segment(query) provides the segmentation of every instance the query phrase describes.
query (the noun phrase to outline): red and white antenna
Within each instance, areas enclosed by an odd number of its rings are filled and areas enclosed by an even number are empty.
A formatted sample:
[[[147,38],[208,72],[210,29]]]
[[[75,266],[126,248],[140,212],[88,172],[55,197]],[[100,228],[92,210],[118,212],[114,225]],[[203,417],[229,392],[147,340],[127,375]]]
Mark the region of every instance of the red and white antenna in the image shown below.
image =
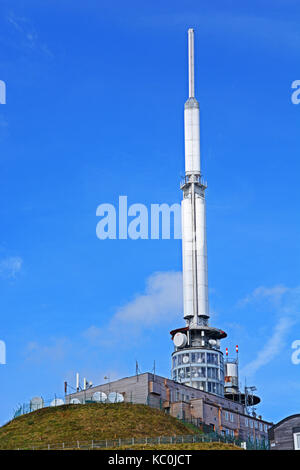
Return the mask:
[[[236,345],[236,352],[238,355],[239,350],[238,345]]]
[[[228,348],[226,348],[226,356],[228,356]]]

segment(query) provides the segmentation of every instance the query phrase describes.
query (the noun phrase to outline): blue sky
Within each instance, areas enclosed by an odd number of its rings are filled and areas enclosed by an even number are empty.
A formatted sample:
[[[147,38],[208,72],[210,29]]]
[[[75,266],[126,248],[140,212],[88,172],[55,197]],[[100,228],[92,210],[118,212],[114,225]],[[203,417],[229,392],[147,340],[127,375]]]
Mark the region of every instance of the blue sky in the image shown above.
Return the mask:
[[[1,318],[0,339],[7,343],[7,365],[0,365],[0,423],[9,420],[16,405],[38,395],[48,398],[63,394],[64,379],[74,385],[75,371],[99,384],[105,375],[115,378],[134,374],[137,359],[142,372],[151,370],[155,359],[157,373],[169,376],[172,347],[168,330],[183,325],[181,298],[181,240],[99,240],[96,236],[96,207],[102,203],[117,204],[119,195],[128,195],[128,203],[180,203],[179,180],[184,171],[183,104],[187,97],[187,28],[195,27],[196,69],[196,95],[200,103],[202,170],[208,182],[207,201],[208,247],[211,323],[227,331],[228,337],[223,343],[233,354],[236,343],[240,346],[241,381],[256,385],[263,401],[258,410],[267,419],[276,421],[300,409],[300,365],[291,364],[292,342],[300,338],[299,159],[300,106],[291,104],[291,82],[300,78],[299,61],[300,35],[300,8],[297,0],[221,1],[109,2],[70,0],[21,1],[3,0],[0,7],[0,78],[7,84],[7,103],[0,106],[0,306]]]

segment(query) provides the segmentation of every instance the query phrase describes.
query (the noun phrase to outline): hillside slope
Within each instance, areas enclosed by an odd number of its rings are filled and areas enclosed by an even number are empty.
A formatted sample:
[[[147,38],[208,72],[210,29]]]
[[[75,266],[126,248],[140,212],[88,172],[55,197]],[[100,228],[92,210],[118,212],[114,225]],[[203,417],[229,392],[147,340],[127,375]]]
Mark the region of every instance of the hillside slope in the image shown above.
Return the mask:
[[[19,417],[0,428],[0,449],[32,448],[36,446],[66,442],[87,441],[118,438],[147,437],[179,435],[196,433],[190,427],[186,427],[183,423],[159,410],[151,408],[145,405],[136,405],[124,403],[118,404],[102,404],[92,403],[84,405],[65,405],[53,408],[44,408]]]

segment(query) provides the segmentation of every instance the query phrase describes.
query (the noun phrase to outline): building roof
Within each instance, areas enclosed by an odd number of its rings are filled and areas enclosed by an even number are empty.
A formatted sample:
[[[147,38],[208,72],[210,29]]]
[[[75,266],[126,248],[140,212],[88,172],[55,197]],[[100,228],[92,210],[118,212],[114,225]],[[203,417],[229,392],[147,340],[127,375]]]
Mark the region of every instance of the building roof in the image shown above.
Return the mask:
[[[277,423],[273,425],[271,429],[275,429],[281,425],[285,422],[295,418],[299,418],[300,421],[300,414],[293,414],[295,415],[291,415],[283,419]]]

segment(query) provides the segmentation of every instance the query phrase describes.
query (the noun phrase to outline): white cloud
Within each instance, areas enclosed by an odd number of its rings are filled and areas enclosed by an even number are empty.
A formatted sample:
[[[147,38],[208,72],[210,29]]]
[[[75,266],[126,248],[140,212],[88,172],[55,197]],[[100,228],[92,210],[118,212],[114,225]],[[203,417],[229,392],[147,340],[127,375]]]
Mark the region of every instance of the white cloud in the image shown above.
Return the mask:
[[[241,372],[245,375],[253,375],[262,367],[269,363],[285,348],[287,336],[293,326],[300,322],[300,286],[294,288],[290,288],[282,285],[279,285],[269,288],[262,286],[257,288],[249,295],[239,302],[240,305],[245,305],[251,303],[269,302],[274,310],[274,316],[276,320],[271,336],[267,340],[261,350],[257,353],[256,357],[243,368]]]
[[[282,285],[279,285],[269,288],[262,286],[257,288],[251,293],[238,302],[240,306],[256,301],[260,301],[264,299],[268,299],[267,300],[277,304],[281,300],[283,295],[289,291],[289,288]]]
[[[251,376],[255,374],[261,367],[266,365],[269,363],[281,352],[285,345],[285,339],[287,334],[292,326],[295,322],[290,318],[284,317],[279,319],[278,323],[276,324],[272,335],[266,343],[264,347],[259,351],[255,359],[249,363],[242,369],[242,373],[246,376]]]
[[[15,278],[17,273],[21,270],[23,262],[22,258],[18,257],[8,257],[0,261],[0,276],[5,279],[11,279]]]
[[[181,272],[156,272],[147,279],[146,284],[145,292],[136,295],[134,299],[118,309],[112,318],[108,326],[105,329],[93,326],[84,332],[84,336],[94,343],[109,344],[121,337],[125,338],[127,334],[131,336],[136,336],[143,330],[148,329],[154,326],[169,322],[174,318],[180,318],[180,313],[182,310],[182,276]]]
[[[48,56],[53,57],[52,53],[47,46],[47,45],[41,42],[37,32],[30,19],[26,17],[22,16],[16,16],[12,10],[6,17],[6,21],[10,24],[14,33],[13,36],[14,40],[13,45],[19,49],[26,50],[39,51]]]
[[[32,362],[36,363],[47,362],[57,362],[63,360],[65,357],[69,348],[69,339],[64,338],[52,340],[52,344],[48,345],[42,345],[38,342],[32,341],[28,343],[25,350],[25,354],[26,360]]]

